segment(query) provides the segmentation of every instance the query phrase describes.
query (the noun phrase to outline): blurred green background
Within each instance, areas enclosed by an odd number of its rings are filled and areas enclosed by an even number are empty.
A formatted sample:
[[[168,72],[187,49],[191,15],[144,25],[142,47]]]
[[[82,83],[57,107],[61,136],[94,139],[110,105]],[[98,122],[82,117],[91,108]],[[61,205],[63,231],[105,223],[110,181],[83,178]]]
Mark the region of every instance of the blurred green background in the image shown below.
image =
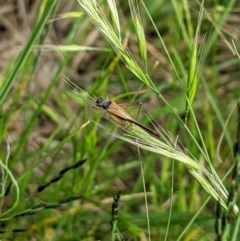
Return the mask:
[[[178,138],[181,148],[188,150],[200,163],[205,164],[202,154],[190,138],[184,127],[160,97],[137,78],[116,55],[102,34],[91,22],[77,1],[0,1],[0,40],[1,60],[0,65],[1,107],[0,131],[1,143],[1,158],[18,182],[20,193],[16,208],[2,218],[10,217],[7,222],[2,220],[3,239],[24,240],[150,240],[182,240],[213,240],[216,236],[214,229],[216,202],[212,199],[200,209],[209,195],[189,173],[183,164],[143,150],[139,159],[138,148],[108,134],[98,123],[118,134],[125,132],[106,119],[102,110],[92,108],[70,90],[70,86],[64,80],[64,75],[81,88],[81,95],[86,96],[90,92],[99,97],[108,97],[119,103],[139,101],[143,103],[138,121],[153,128],[145,113],[151,114],[151,119],[169,133],[174,139]],[[193,0],[171,1],[150,1],[143,1],[162,39],[160,39],[142,4],[138,3],[146,40],[148,73],[156,88],[181,119],[185,121],[189,77],[193,74],[196,78],[197,87],[191,107],[200,129],[212,166],[221,178],[233,165],[232,147],[236,133],[236,113],[235,106],[239,97],[239,58],[237,54],[239,47],[240,4],[236,1],[205,1],[202,21],[199,16],[201,3]],[[146,66],[140,55],[128,1],[116,1],[122,38],[137,63],[143,70]],[[59,208],[39,210],[33,215],[16,218],[11,217],[40,203],[50,204],[80,194],[82,198],[63,205]],[[3,214],[11,207],[16,199],[16,191],[13,187],[7,196],[3,195],[5,186],[11,183],[6,172],[1,174],[2,195],[1,210]],[[112,207],[113,197],[121,190],[117,227],[123,238],[111,233]],[[68,172],[57,182],[52,184],[42,192],[36,192],[37,188],[53,179],[63,169],[83,159],[87,158],[86,163]],[[186,124],[197,142],[202,146],[199,134],[191,116]],[[105,1],[98,2],[107,19],[111,22],[109,7]],[[231,178],[229,175],[224,182],[227,189],[230,185]],[[17,233],[10,230],[24,227],[25,232]],[[132,107],[129,112],[134,116],[138,111]],[[194,62],[193,57],[196,45],[198,50]],[[150,231],[148,227],[147,204],[150,223]],[[10,144],[11,150],[7,151],[7,140]],[[143,181],[147,189],[144,194]],[[84,126],[90,118],[93,121]],[[144,164],[142,171],[140,161]],[[11,154],[7,160],[7,153]],[[145,194],[148,200],[146,205]]]

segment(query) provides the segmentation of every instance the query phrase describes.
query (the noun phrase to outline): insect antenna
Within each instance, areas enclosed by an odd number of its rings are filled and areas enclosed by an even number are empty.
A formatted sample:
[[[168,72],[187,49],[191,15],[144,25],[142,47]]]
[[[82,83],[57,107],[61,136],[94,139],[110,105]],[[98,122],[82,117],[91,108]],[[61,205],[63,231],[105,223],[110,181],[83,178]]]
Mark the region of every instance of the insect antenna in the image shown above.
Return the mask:
[[[69,85],[72,92],[85,103],[89,106],[96,108],[96,104],[95,103],[97,99],[97,97],[90,91],[82,88],[77,85],[71,81],[68,77],[65,76],[63,77],[66,84],[67,83]],[[85,95],[87,92],[87,96]]]

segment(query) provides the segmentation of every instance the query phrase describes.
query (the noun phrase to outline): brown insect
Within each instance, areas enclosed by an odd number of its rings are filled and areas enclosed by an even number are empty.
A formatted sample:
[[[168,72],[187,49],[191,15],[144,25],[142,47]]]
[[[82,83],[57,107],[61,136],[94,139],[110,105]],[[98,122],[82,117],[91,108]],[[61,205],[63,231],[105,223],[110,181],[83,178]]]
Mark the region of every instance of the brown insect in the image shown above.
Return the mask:
[[[91,106],[94,108],[99,107],[105,109],[108,113],[113,121],[121,126],[126,129],[127,125],[123,123],[125,122],[123,121],[134,124],[150,133],[155,136],[159,138],[159,134],[154,131],[148,127],[142,124],[134,118],[127,112],[126,112],[124,108],[135,105],[141,103],[132,103],[116,104],[118,103],[112,101],[107,98],[106,99],[98,98],[88,91],[82,89],[78,86],[65,77],[65,82],[71,86],[74,93],[89,106]],[[86,98],[86,96],[82,96],[84,93],[88,95]],[[75,89],[79,89],[79,92],[75,91]],[[137,113],[139,113],[141,106],[140,107]]]
[[[120,106],[122,104],[118,104],[115,102],[111,101],[106,98],[107,99],[98,98],[96,102],[96,106],[100,107],[104,109],[109,113],[112,120],[125,128],[126,127],[123,123],[122,121],[126,121],[134,124],[138,126],[152,134],[157,137],[159,137],[158,133],[157,133],[151,129],[149,127],[145,126],[139,122],[128,113]],[[128,106],[133,104],[129,103]],[[127,105],[125,104],[124,104],[125,106]]]

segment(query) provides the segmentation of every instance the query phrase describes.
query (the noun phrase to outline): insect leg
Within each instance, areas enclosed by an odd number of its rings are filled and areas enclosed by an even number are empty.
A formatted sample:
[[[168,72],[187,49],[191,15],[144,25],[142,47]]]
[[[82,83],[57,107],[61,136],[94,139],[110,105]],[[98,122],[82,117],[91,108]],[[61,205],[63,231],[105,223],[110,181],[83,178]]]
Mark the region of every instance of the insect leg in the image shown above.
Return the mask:
[[[113,115],[109,114],[110,117],[112,121],[121,126],[125,129],[127,129],[127,125],[122,122],[121,119],[120,119],[117,117]]]
[[[136,118],[137,120],[142,106],[142,102],[133,102],[131,103],[118,103],[118,105],[124,109],[128,108],[129,107],[138,105],[139,106]]]

